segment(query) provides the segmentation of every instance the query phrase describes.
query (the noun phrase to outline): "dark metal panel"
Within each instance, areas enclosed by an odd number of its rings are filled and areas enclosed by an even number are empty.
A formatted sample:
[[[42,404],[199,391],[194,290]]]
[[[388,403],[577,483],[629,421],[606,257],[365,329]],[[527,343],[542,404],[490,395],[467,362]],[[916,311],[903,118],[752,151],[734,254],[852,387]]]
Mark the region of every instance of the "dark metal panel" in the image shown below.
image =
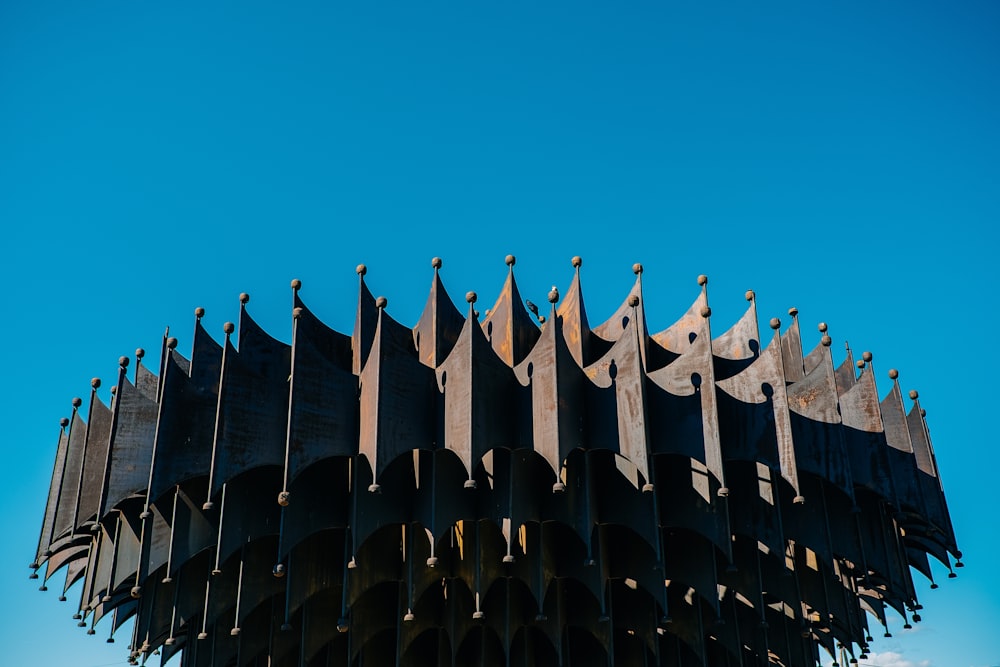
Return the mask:
[[[287,442],[286,487],[313,463],[332,456],[349,457],[356,453],[359,431],[358,396],[358,378],[351,373],[351,339],[325,326],[303,304],[296,293],[295,297],[294,326]]]
[[[113,408],[114,416],[114,428],[110,443],[110,461],[106,477],[106,487],[103,505],[100,511],[102,518],[126,499],[145,490],[149,481],[150,464],[156,431],[158,404],[133,385],[126,377],[119,384]]]

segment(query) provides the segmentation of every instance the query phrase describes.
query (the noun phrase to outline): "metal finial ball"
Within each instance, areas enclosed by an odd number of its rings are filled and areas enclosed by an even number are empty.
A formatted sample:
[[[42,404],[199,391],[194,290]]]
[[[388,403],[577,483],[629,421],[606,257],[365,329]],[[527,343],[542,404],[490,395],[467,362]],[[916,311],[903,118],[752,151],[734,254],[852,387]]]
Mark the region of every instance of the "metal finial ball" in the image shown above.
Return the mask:
[[[546,317],[543,315],[539,315],[537,319],[538,319],[539,324],[544,324],[546,320]]]
[[[137,360],[141,360],[145,355],[145,350],[142,348],[137,348],[135,351],[135,355],[137,359]]]
[[[414,613],[413,615],[412,611],[408,611],[403,617],[403,621],[406,622],[412,622],[415,618]]]
[[[822,322],[818,324],[818,330],[822,333],[826,333],[828,329],[828,325],[824,322]]]
[[[579,268],[582,264],[582,258],[579,256],[574,256],[571,260],[572,266],[575,268]]]
[[[95,377],[96,378],[92,378],[91,383],[90,382],[92,388],[95,389],[99,389],[101,385],[101,381],[100,379]]]
[[[505,263],[507,266],[511,266],[515,265],[516,261],[515,255],[509,254],[505,256]]]
[[[700,275],[699,275],[697,279],[698,285],[703,286],[707,285],[708,279],[707,275],[702,274]]]
[[[71,402],[72,406],[75,408],[79,408],[82,404],[82,399],[78,397],[74,397]]]
[[[909,393],[909,397],[913,400],[917,400],[919,396],[917,390],[910,390]]]
[[[125,356],[120,356],[119,359],[119,366],[122,368],[127,368],[130,362],[129,357]]]
[[[862,360],[858,360],[856,363],[856,367],[862,370],[865,366],[865,362]]]
[[[702,316],[702,317],[707,318],[711,316],[712,312],[710,307],[706,305],[702,307],[700,312]]]
[[[278,563],[273,566],[272,573],[275,578],[280,578],[284,577],[286,572],[286,566],[282,563]]]
[[[867,363],[870,363],[872,360],[872,353],[868,351],[864,351],[862,355],[862,359]]]
[[[295,307],[292,312],[294,320],[295,319],[299,319],[303,313],[303,309],[300,307]]]
[[[791,307],[788,311],[789,316],[793,317],[797,317],[799,310],[795,307]]]
[[[239,300],[241,304],[245,304],[249,302],[250,298],[249,294],[244,292],[239,295]]]
[[[356,268],[356,273],[360,276],[365,276],[367,272],[367,268],[365,264],[358,264]]]
[[[821,342],[825,347],[829,347],[832,343],[832,339],[829,335],[825,335],[821,338]]]
[[[68,418],[64,417],[60,419],[60,426],[63,428],[67,427],[70,423]]]
[[[557,288],[553,286],[548,294],[547,298],[550,303],[555,304],[559,299],[559,292]]]
[[[747,290],[745,293],[745,299],[748,301],[753,301],[755,298],[755,292],[752,290]]]
[[[775,317],[776,318],[771,318],[770,323],[770,328],[774,330],[776,330],[780,328],[781,323],[779,318]]]
[[[899,374],[897,369],[891,369],[888,371],[888,375],[890,379],[895,380],[897,379]]]
[[[632,307],[635,307],[639,305],[639,297],[636,295],[631,295],[628,300],[628,305]]]
[[[284,490],[279,493],[277,498],[277,502],[279,506],[285,507],[290,504],[290,492]]]
[[[166,341],[167,348],[172,350],[176,348],[178,343],[177,339],[173,337],[169,337]]]
[[[200,319],[201,318],[205,315],[205,309],[202,307],[197,307],[194,312],[195,316]]]
[[[348,620],[342,617],[338,620],[336,628],[339,633],[344,633],[348,632],[349,628]]]
[[[643,265],[640,263],[635,263],[632,268],[633,272],[633,273],[637,275],[642,273],[643,271]]]
[[[376,307],[380,309],[385,309],[387,306],[387,298],[383,296],[379,296],[376,300]]]
[[[235,330],[235,326],[233,322],[225,322],[223,326],[224,333],[228,335],[233,333]]]
[[[300,279],[293,279],[290,284],[292,290],[298,291],[302,287],[302,283]]]
[[[431,261],[431,264],[434,269],[439,269],[442,267],[443,263],[441,258],[439,257],[433,257]]]

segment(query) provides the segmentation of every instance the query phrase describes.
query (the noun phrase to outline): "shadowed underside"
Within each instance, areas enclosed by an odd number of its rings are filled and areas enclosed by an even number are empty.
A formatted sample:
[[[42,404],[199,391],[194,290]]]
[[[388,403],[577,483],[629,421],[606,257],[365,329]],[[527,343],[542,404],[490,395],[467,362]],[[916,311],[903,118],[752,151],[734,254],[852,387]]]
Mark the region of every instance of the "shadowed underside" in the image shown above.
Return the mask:
[[[841,659],[865,656],[872,624],[884,632],[888,613],[920,621],[912,569],[932,581],[931,558],[951,570],[957,547],[917,392],[908,413],[893,369],[889,394],[880,401],[868,353],[834,367],[825,323],[816,349],[804,355],[796,310],[785,333],[773,318],[769,340],[759,337],[754,293],[745,316],[713,339],[705,276],[693,304],[671,328],[647,332],[639,264],[634,286],[612,318],[592,328],[584,308],[579,261],[564,299],[553,287],[547,314],[519,296],[510,255],[508,276],[496,304],[480,318],[470,291],[464,317],[446,294],[436,258],[429,302],[414,329],[395,322],[366,286],[362,265],[353,335],[332,331],[308,310],[293,280],[292,345],[271,338],[251,318],[242,294],[238,326],[227,323],[221,346],[202,328],[199,308],[189,360],[165,337],[158,369],[150,371],[139,349],[132,375],[123,356],[110,408],[101,403],[94,380],[84,422],[80,398],[62,425],[32,578],[65,572],[62,591],[83,580],[77,621],[91,633],[106,615],[109,635],[134,616],[129,661],[144,662],[155,651],[183,666],[236,665],[815,665],[822,651]]]

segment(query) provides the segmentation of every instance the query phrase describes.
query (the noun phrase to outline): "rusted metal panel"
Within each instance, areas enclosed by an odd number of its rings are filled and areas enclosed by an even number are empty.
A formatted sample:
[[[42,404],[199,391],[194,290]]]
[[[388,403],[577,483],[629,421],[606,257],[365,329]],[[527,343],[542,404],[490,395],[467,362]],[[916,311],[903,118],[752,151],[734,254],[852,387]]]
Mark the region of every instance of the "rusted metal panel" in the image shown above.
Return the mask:
[[[754,293],[742,318],[713,340],[705,276],[695,302],[673,326],[653,336],[646,330],[641,265],[623,303],[604,324],[591,328],[584,302],[579,257],[563,300],[553,288],[548,314],[520,299],[511,256],[503,292],[481,322],[470,292],[464,319],[447,295],[436,258],[428,304],[412,330],[388,317],[386,299],[372,297],[361,265],[354,334],[340,334],[323,324],[299,298],[300,281],[293,281],[292,346],[276,341],[251,319],[241,298],[239,343],[219,345],[203,328],[198,308],[190,363],[166,336],[158,375],[144,368],[138,350],[134,383],[126,377],[127,358],[119,362],[117,392],[110,411],[96,397],[96,381],[86,422],[75,410],[60,432],[49,496],[32,567],[85,583],[77,617],[86,626],[111,615],[111,630],[136,617],[130,655],[138,663],[157,650],[184,666],[366,664],[434,665],[649,664],[812,664],[839,645],[860,657],[867,648],[868,614],[884,625],[888,608],[905,617],[918,604],[911,569],[930,578],[929,557],[948,565],[960,558],[922,410],[917,401],[907,414],[897,382],[881,402],[866,353],[835,368],[824,323],[820,345],[803,357],[797,312],[783,334],[776,319],[771,343],[762,349]]]

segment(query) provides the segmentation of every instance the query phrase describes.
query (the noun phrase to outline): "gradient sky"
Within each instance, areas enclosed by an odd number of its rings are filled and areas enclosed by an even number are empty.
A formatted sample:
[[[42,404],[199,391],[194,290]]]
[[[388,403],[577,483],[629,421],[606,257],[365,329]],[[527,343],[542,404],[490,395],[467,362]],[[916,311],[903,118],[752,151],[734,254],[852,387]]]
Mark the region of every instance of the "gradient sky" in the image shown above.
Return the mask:
[[[632,262],[642,262],[650,328],[665,328],[696,298],[698,273],[709,274],[714,330],[721,332],[744,310],[744,290],[756,289],[762,322],[798,306],[807,348],[819,341],[815,323],[828,321],[838,362],[844,346],[872,351],[880,390],[889,391],[888,368],[899,368],[903,390],[920,389],[966,568],[933,592],[920,580],[923,623],[875,642],[871,666],[990,667],[1000,664],[1000,590],[996,415],[1000,192],[1000,8],[996,2],[609,3],[571,2],[276,3],[26,2],[0,2],[0,359],[5,437],[0,448],[0,565],[6,609],[0,631],[3,664],[119,665],[126,661],[127,631],[113,646],[76,628],[70,605],[28,580],[61,418],[96,375],[113,385],[118,357],[142,346],[154,356],[166,325],[188,350],[195,306],[207,308],[206,326],[221,338],[222,322],[238,317],[238,293],[248,291],[252,315],[280,339],[290,340],[290,278],[302,278],[304,301],[330,324],[349,333],[356,299],[355,264],[368,263],[368,283],[399,321],[415,323],[430,285],[432,255],[444,257],[443,279],[456,299],[472,288],[489,304],[505,279],[504,254],[514,253],[523,296],[543,304],[550,285],[568,286],[573,254],[584,256],[583,279],[590,319],[601,322],[628,293]]]

